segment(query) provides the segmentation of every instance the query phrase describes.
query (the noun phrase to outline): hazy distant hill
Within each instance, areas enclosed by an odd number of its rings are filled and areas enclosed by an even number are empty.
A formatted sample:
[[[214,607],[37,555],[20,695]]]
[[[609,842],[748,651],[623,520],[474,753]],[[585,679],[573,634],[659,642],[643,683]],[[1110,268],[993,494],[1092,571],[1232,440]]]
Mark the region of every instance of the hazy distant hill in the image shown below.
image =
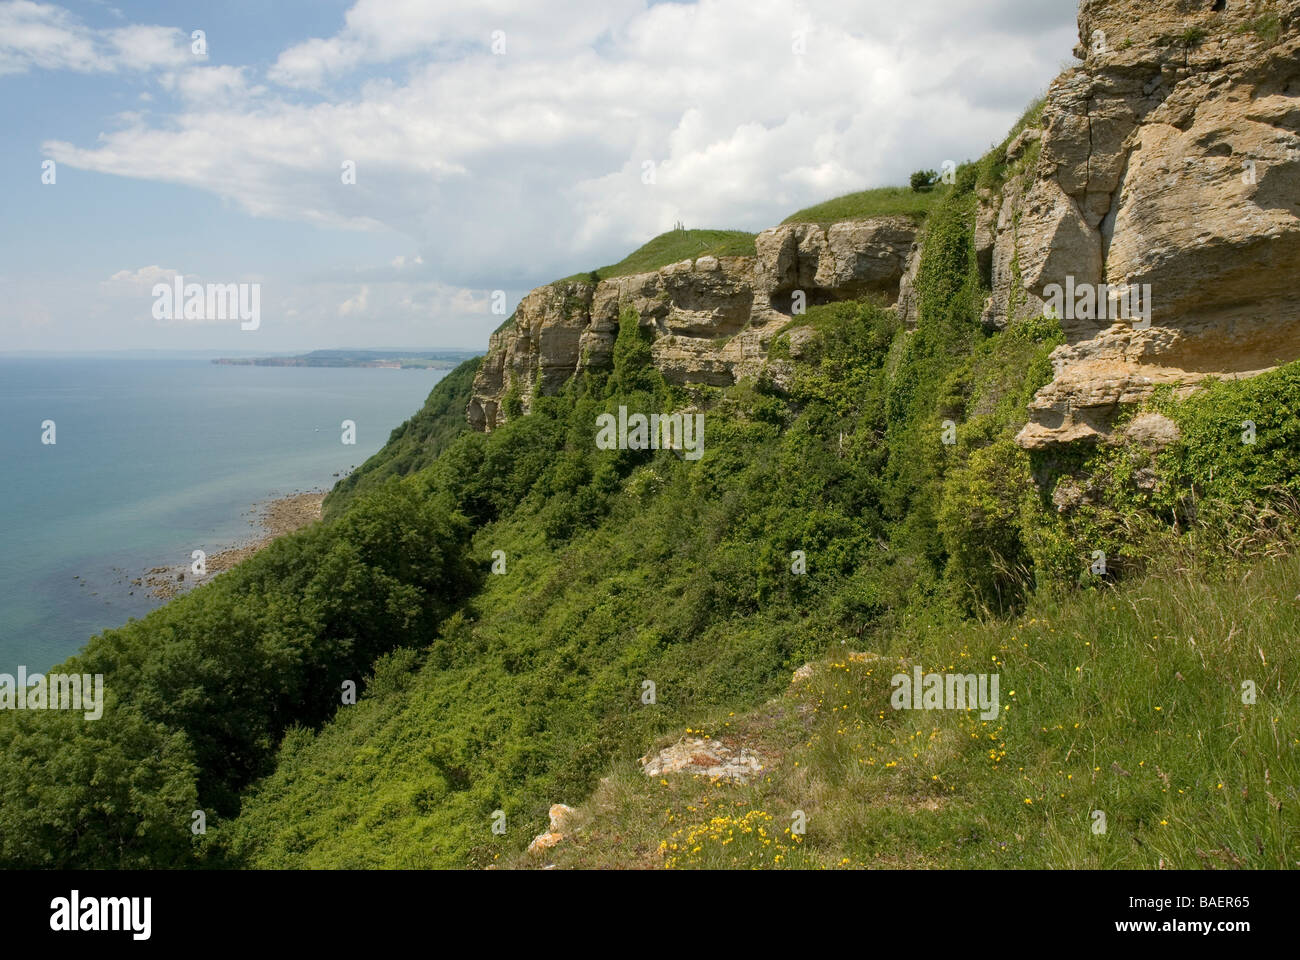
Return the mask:
[[[396,350],[388,351],[366,350],[316,350],[302,355],[255,358],[216,358],[212,363],[232,365],[335,367],[367,367],[448,369],[454,367],[466,359],[476,355],[476,351],[460,350],[416,351]]]

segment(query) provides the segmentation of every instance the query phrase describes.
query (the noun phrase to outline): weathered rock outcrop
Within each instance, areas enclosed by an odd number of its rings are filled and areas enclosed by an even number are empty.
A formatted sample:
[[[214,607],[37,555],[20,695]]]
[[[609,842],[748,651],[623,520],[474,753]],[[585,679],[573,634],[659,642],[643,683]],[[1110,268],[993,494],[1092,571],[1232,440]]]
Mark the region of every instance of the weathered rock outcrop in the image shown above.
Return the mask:
[[[1053,353],[1054,379],[1034,396],[1018,443],[1029,449],[1111,438],[1116,412],[1166,383],[1189,389],[1208,376],[1247,377],[1300,357],[1300,300],[1290,288],[1300,276],[1300,0],[1081,0],[1077,65],[1052,83],[1039,118],[1017,133],[1004,148],[1008,174],[996,188],[980,188],[975,225],[975,256],[991,288],[983,319],[993,329],[1061,305],[1054,288],[1109,290],[1108,298],[1141,292],[1144,308],[1137,313],[1065,308],[1059,312],[1066,342]],[[754,257],[698,258],[641,275],[539,288],[521,302],[513,325],[495,335],[475,385],[468,418],[480,430],[502,423],[510,396],[526,412],[534,390],[547,394],[586,366],[608,363],[621,309],[631,307],[654,333],[653,358],[668,380],[721,386],[764,369],[768,344],[790,319],[797,290],[809,306],[873,293],[892,303],[911,328],[917,321],[918,230],[908,218],[878,218],[831,225],[790,224],[759,233]]]
[[[569,281],[538,288],[521,300],[512,323],[491,336],[488,353],[476,378],[467,417],[476,429],[491,429],[508,419],[507,406],[517,402],[519,412],[528,412],[534,392],[553,393],[565,380],[589,367],[597,368],[609,364],[621,310],[634,309],[642,325],[653,330],[652,354],[655,365],[671,383],[724,386],[762,370],[771,338],[791,320],[797,290],[808,306],[872,294],[893,303],[918,231],[915,222],[905,217],[884,217],[829,225],[789,224],[763,231],[756,237],[756,257],[701,257],[676,263],[652,272],[599,281]]]
[[[1192,385],[1207,376],[1247,376],[1300,357],[1300,300],[1290,288],[1300,273],[1300,3],[1241,0],[1083,0],[1078,18],[1082,66],[1062,73],[1047,93],[1037,165],[1007,184],[1001,199],[992,262],[994,294],[987,319],[1001,325],[1012,311],[1041,311],[1049,284],[1104,284],[1121,291],[1150,285],[1150,317],[1099,320],[1066,315],[1061,322],[1068,342],[1054,353],[1055,378],[1031,402],[1030,421],[1017,439],[1028,449],[1109,437],[1117,406],[1140,400],[1159,384]]]
[[[575,812],[574,808],[562,803],[555,803],[549,809],[549,826],[548,831],[538,835],[531,841],[527,849],[527,853],[541,853],[556,846],[565,839],[566,835],[570,832]]]
[[[651,755],[639,759],[646,776],[661,777],[666,774],[684,772],[716,779],[746,783],[758,776],[765,767],[765,759],[744,746],[731,747],[719,741],[710,739],[691,738],[682,740]]]

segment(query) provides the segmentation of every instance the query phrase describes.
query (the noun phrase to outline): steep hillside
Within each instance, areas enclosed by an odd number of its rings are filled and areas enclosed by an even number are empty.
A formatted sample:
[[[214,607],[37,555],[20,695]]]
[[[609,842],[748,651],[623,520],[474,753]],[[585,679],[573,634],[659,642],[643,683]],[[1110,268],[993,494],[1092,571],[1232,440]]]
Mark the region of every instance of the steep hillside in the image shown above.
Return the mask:
[[[1192,0],[1172,5],[1143,0],[1084,0],[1079,15],[1079,66],[1067,69],[975,171],[976,248],[986,294],[982,321],[993,328],[1049,310],[1060,320],[1065,341],[1053,356],[1054,375],[1033,400],[1018,443],[1036,451],[1110,439],[1124,412],[1164,385],[1187,390],[1209,377],[1249,377],[1300,357],[1300,318],[1290,281],[1300,263],[1300,0]],[[884,188],[851,194],[793,214],[780,226],[760,233],[750,256],[718,257],[680,247],[678,261],[639,259],[614,283],[611,272],[534,292],[521,303],[514,327],[493,337],[468,410],[473,427],[487,430],[528,410],[533,394],[553,392],[587,365],[605,364],[619,306],[630,305],[654,336],[655,365],[673,382],[724,386],[758,374],[772,338],[803,302],[808,305],[875,294],[914,324],[918,226],[953,187],[941,183],[929,192]]]
[[[1034,599],[1017,618],[955,628],[916,622],[878,639],[871,652],[839,651],[796,672],[788,688],[753,711],[709,711],[648,746],[647,756],[685,755],[683,768],[653,776],[632,755],[619,758],[588,801],[566,817],[561,842],[548,849],[518,854],[505,862],[520,868],[776,868],[1291,869],[1300,866],[1295,791],[1300,775],[1297,688],[1286,676],[1300,625],[1300,559],[1257,561],[1226,577],[1209,576],[1188,556],[1151,575],[1117,589]],[[901,712],[892,708],[892,677],[915,669],[976,671],[992,663],[1001,677],[998,719],[986,720],[980,710]],[[743,784],[699,762],[718,749],[755,756],[763,769]],[[1242,703],[1247,680],[1261,692],[1255,704]]]
[[[325,498],[324,507],[327,516],[337,515],[360,492],[375,488],[389,477],[407,475],[430,465],[449,442],[468,429],[464,413],[471,394],[472,383],[482,361],[481,356],[462,362],[436,384],[421,410],[393,431],[385,447],[337,484]]]
[[[761,373],[772,338],[808,306],[870,295],[884,302],[896,300],[919,227],[908,215],[820,224],[798,223],[765,230],[753,239],[754,256],[695,255],[654,269],[652,260],[632,257],[647,268],[644,272],[602,279],[578,278],[539,288],[522,298],[512,322],[492,335],[467,413],[472,426],[486,431],[531,411],[534,398],[555,393],[576,376],[609,366],[619,316],[624,309],[633,310],[649,337],[655,369],[676,385],[726,386]]]
[[[1106,704],[1089,733],[1119,740],[1105,762],[1154,766],[1188,797],[1175,815],[1192,828],[1166,859],[1195,866],[1194,845],[1273,866],[1296,853],[1296,798],[1270,813],[1258,802],[1228,822],[1205,796],[1206,775],[1247,790],[1294,765],[1295,684],[1272,666],[1293,652],[1294,598],[1277,590],[1294,569],[1258,559],[1290,543],[1291,515],[1252,511],[1300,449],[1288,430],[1272,431],[1223,483],[1213,471],[1241,444],[1219,430],[1224,418],[1300,402],[1294,367],[1162,407],[1185,433],[1156,465],[1178,492],[1223,499],[1221,522],[1186,532],[1176,508],[1135,501],[1111,517],[1128,532],[1105,577],[1090,572],[1092,530],[1075,530],[1033,485],[1031,458],[1013,443],[1031,393],[1052,374],[1046,358],[1060,338],[1052,323],[1019,319],[1000,332],[983,326],[971,188],[935,211],[917,281],[921,321],[911,334],[894,312],[865,301],[811,309],[788,392],[762,380],[724,389],[671,387],[654,368],[649,333],[625,310],[610,374],[591,371],[491,433],[466,435],[428,473],[482,520],[473,550],[485,565],[499,549],[507,564],[425,652],[383,667],[370,695],[315,736],[304,734],[285,744],[277,773],[252,793],[224,841],[239,861],[265,866],[541,864],[532,856],[516,861],[555,801],[576,803],[599,787],[574,864],[661,862],[612,845],[608,834],[664,843],[692,825],[693,787],[668,777],[668,821],[633,775],[635,760],[660,737],[703,730],[719,738],[730,721],[755,729],[755,747],[785,758],[772,783],[741,794],[766,813],[802,779],[849,776],[817,718],[808,752],[792,740],[793,703],[769,744],[752,707],[783,691],[795,666],[835,651],[862,649],[931,664],[987,663],[1004,677],[1009,703],[1032,702],[1031,727],[1012,716],[955,749],[966,714],[938,720],[944,763],[923,770],[960,794],[939,800],[917,787],[920,771],[883,751],[916,734],[856,703],[837,728],[851,720],[861,748],[880,747],[879,770],[853,770],[853,787],[839,799],[816,788],[809,809],[837,806],[840,825],[785,863],[945,864],[956,835],[977,834],[1021,803],[1032,851],[971,848],[969,863],[1154,864],[1132,852],[1159,823],[1151,785],[1110,791],[1108,806],[1122,840],[1101,853],[1075,834],[1082,792],[1049,797],[1051,771],[1078,760],[1057,730]],[[618,408],[669,410],[686,404],[706,410],[705,456],[695,464],[669,452],[598,451],[589,441],[596,413]],[[1159,609],[1102,617],[1116,599],[1059,600],[1081,582],[1099,584],[1171,552],[1202,558],[1185,577],[1200,584],[1162,592]],[[906,810],[963,809],[960,819],[917,821],[904,859],[874,856],[871,830],[898,813],[847,812],[858,787],[890,805],[906,790]],[[1239,686],[1223,679],[1258,656],[1266,649],[1255,683],[1268,691],[1266,711],[1246,715],[1251,737],[1275,737],[1270,753],[1235,754],[1229,730],[1196,737],[1240,708]],[[1163,649],[1214,623],[1215,660],[1180,652],[1171,673],[1149,679]],[[1220,605],[1204,585],[1251,561],[1266,588]],[[675,865],[737,863],[726,853],[674,860]],[[1086,662],[1094,677],[1081,688],[1067,684],[1069,670]],[[599,783],[608,774],[627,792],[622,809]],[[977,625],[966,616],[1001,609],[1014,618]],[[1054,645],[1057,618],[1083,649]],[[961,418],[954,445],[942,443],[944,419]],[[1158,703],[1165,685],[1185,682],[1189,692]],[[1017,767],[1004,763],[1007,741],[1016,743]],[[790,355],[787,334],[776,337],[773,352]],[[1161,581],[1126,595],[1129,608]],[[807,573],[792,572],[796,550],[805,555]],[[505,834],[492,833],[495,811],[504,812]],[[1242,844],[1246,822],[1263,846]],[[1124,751],[1159,745],[1149,760]],[[1244,605],[1258,609],[1250,623],[1236,619]],[[1008,635],[1022,641],[1021,653],[1006,653]],[[612,825],[595,812],[614,802]],[[1197,614],[1174,615],[1195,598]]]
[[[1234,285],[1231,310],[1152,312],[1151,330],[1093,329],[1043,307],[1052,277],[1102,278],[1169,199],[1154,187],[1183,174],[1144,165],[1146,137],[1209,122],[1233,131],[1266,114],[1281,144],[1296,116],[1294,10],[1276,3],[1275,30],[1209,4],[1084,0],[1081,35],[1103,30],[1115,51],[1066,74],[999,145],[926,200],[924,222],[909,214],[792,222],[759,233],[750,252],[677,255],[671,241],[627,262],[637,273],[571,279],[534,290],[492,339],[485,359],[456,369],[382,451],[332,494],[324,523],[293,535],[148,617],[94,639],[70,665],[106,675],[111,701],[99,725],[62,712],[0,714],[0,865],[333,867],[538,865],[791,866],[1288,866],[1300,860],[1298,680],[1283,667],[1297,655],[1296,504],[1300,489],[1300,347],[1275,284],[1294,273],[1287,207],[1260,190],[1229,201],[1212,190],[1198,197],[1254,219],[1194,218],[1196,238],[1172,230],[1145,254],[1154,278],[1202,268],[1219,280],[1261,268],[1259,315],[1279,322],[1270,363],[1258,364],[1267,324],[1248,323],[1248,288]],[[1000,679],[1002,700],[987,709],[896,710],[886,678],[915,667]],[[1044,397],[1066,395],[1083,353],[1122,337],[1140,348],[1114,361],[1168,372],[1090,406],[1073,393],[1060,421],[1045,417]],[[1164,105],[1201,90],[1208,109],[1110,124],[1092,107],[1145,71]],[[698,422],[692,444],[600,443],[601,421],[631,412]],[[1255,359],[1182,365],[1190,318]],[[1221,184],[1222,144],[1182,142],[1201,184]],[[763,772],[743,787],[690,776],[732,762]],[[1286,182],[1293,160],[1279,151],[1257,167],[1262,182]],[[541,856],[524,852],[559,801],[557,828]],[[1124,36],[1147,14],[1170,42]],[[190,832],[193,810],[206,811],[207,834]]]

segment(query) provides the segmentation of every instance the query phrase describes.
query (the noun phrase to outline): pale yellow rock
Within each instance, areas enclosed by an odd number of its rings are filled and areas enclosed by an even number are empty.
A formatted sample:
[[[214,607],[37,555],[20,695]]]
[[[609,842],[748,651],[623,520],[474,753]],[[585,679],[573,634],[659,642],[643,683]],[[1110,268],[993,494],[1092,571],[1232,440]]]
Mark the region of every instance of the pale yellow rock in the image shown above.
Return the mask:
[[[791,318],[795,290],[802,290],[806,306],[871,294],[893,303],[916,236],[916,224],[907,217],[885,217],[832,224],[829,228],[813,224],[782,225],[763,232],[756,241],[757,257],[700,257],[671,264],[656,271],[592,283],[584,280],[549,285],[530,292],[519,304],[513,323],[491,337],[488,351],[476,377],[467,416],[474,429],[490,430],[507,420],[506,396],[517,396],[521,414],[529,413],[534,393],[555,393],[563,382],[587,369],[609,366],[621,311],[631,308],[653,336],[652,361],[672,383],[727,386],[764,370],[769,342]]]
[[[558,803],[552,805],[549,810],[549,830],[536,836],[530,843],[527,852],[532,853],[539,852],[553,848],[565,838],[565,833],[571,825],[575,812],[573,808],[565,804]]]
[[[1110,438],[1118,409],[1141,400],[1162,383],[1191,387],[1208,376],[1249,377],[1300,357],[1300,301],[1291,289],[1300,273],[1300,0],[1252,3],[1163,3],[1152,0],[1083,0],[1079,17],[1081,67],[1065,71],[1049,88],[1042,120],[1042,147],[1038,164],[1004,189],[993,256],[993,298],[985,320],[1004,324],[1015,295],[1022,301],[1017,315],[1040,311],[1048,284],[1150,285],[1150,324],[1136,318],[1062,319],[1067,342],[1053,354],[1054,380],[1036,394],[1018,441],[1029,449]],[[1276,13],[1284,29],[1274,44],[1254,28],[1258,17]],[[1012,290],[1012,262],[1018,264],[1025,290]]]
[[[763,759],[747,748],[732,749],[719,741],[696,738],[685,738],[653,755],[639,758],[646,776],[657,777],[672,773],[684,772],[716,779],[731,780],[740,783],[748,783],[764,769]]]
[[[992,288],[982,319],[992,329],[1043,311],[1050,285],[1075,283],[1150,290],[1150,318],[1060,318],[1066,342],[1052,354],[1053,380],[1035,394],[1017,441],[1029,450],[1113,437],[1116,413],[1165,384],[1189,390],[1207,377],[1249,377],[1300,357],[1300,300],[1291,289],[1300,275],[1300,0],[1083,0],[1078,14],[1080,65],[1065,70],[1050,86],[1040,121],[1014,137],[1005,152],[1013,173],[997,192],[981,192],[974,225],[978,266]],[[548,395],[572,375],[609,365],[621,310],[630,308],[653,337],[652,361],[673,383],[724,386],[764,372],[780,387],[793,376],[789,360],[767,361],[767,350],[800,296],[810,305],[872,294],[893,307],[910,329],[920,318],[916,282],[921,246],[915,224],[908,218],[888,217],[832,224],[785,224],[759,233],[754,257],[700,257],[637,276],[539,287],[521,301],[514,323],[491,337],[466,416],[481,431],[505,422],[508,396],[526,414],[535,392]]]
[[[549,808],[549,825],[551,832],[562,833],[568,829],[575,814],[574,808],[562,803],[556,803]]]
[[[1124,429],[1124,440],[1153,452],[1157,452],[1170,446],[1178,441],[1180,432],[1176,423],[1163,415],[1153,412],[1144,412],[1133,419]]]

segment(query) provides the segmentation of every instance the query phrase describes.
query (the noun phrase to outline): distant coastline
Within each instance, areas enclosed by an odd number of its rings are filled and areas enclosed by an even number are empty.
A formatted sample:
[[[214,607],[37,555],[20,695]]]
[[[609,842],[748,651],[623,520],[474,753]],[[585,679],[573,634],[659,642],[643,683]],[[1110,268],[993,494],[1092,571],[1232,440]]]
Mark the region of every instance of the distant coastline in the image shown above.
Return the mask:
[[[304,354],[291,356],[213,358],[212,363],[222,365],[297,367],[420,369],[451,369],[469,357],[477,355],[474,351],[440,351],[418,352],[351,350],[319,350]]]

